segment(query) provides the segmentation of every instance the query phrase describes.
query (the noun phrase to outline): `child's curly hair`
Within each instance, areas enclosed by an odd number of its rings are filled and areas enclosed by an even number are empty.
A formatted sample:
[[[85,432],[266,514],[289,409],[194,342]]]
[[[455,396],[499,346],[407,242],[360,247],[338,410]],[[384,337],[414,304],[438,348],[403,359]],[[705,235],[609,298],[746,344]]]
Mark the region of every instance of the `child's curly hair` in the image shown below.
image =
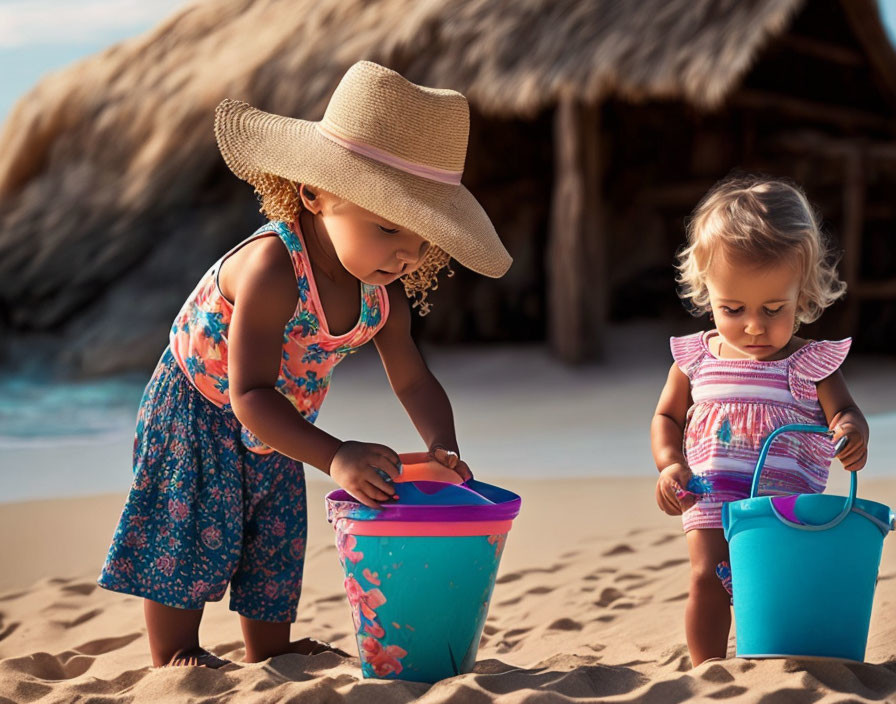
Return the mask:
[[[800,292],[796,313],[796,323],[809,323],[818,319],[823,311],[845,293],[846,284],[839,280],[836,269],[837,258],[831,255],[826,238],[820,230],[818,217],[801,189],[787,180],[757,176],[739,176],[720,181],[711,189],[699,204],[687,224],[687,244],[677,255],[679,294],[689,305],[696,316],[710,310],[706,278],[714,257],[721,249],[724,255],[759,266],[789,260],[797,265],[801,272]]]
[[[270,219],[293,222],[303,207],[296,184],[289,180],[272,174],[253,174],[252,183],[261,202],[261,212]],[[438,275],[442,269],[448,267],[448,277],[453,276],[455,272],[449,267],[450,256],[442,249],[430,243],[423,261],[416,269],[400,278],[406,294],[412,301],[412,307],[417,308],[420,316],[426,316],[431,310],[432,305],[427,299],[429,292],[438,289]]]

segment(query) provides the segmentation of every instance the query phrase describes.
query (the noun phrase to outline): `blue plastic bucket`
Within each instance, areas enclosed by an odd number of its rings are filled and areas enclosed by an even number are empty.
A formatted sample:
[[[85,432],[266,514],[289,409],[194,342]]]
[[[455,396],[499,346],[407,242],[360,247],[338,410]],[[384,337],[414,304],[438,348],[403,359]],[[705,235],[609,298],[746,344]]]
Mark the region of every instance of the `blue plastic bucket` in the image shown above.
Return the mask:
[[[461,485],[429,481],[419,481],[396,484],[397,501],[390,501],[379,511],[365,506],[341,489],[330,493],[326,498],[328,519],[334,526],[339,557],[345,572],[345,589],[351,606],[363,676],[432,683],[473,669],[506,536],[520,506],[519,495],[472,479]]]
[[[773,440],[784,432],[830,433],[827,427],[810,425],[787,425],[774,430],[764,442],[753,476],[751,498],[724,504],[722,515],[724,531],[729,547],[738,657],[753,658],[797,656],[830,657],[863,661],[884,537],[894,528],[894,514],[887,505],[856,498],[857,472],[852,472],[849,497],[811,494],[756,497],[762,468]]]

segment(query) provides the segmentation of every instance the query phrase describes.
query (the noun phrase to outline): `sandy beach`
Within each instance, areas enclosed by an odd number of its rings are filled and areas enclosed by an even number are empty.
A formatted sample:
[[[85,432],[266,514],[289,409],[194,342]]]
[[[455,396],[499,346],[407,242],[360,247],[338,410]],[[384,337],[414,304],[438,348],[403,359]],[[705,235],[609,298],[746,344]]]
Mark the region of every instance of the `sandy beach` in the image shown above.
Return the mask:
[[[226,672],[197,669],[151,670],[140,600],[102,590],[94,584],[123,496],[117,495],[8,504],[0,507],[0,563],[5,566],[0,597],[0,701],[27,702],[121,701],[264,702],[280,701],[423,702],[549,702],[588,701],[669,703],[695,699],[741,702],[842,702],[896,698],[896,546],[886,542],[865,664],[828,661],[734,659],[734,635],[729,643],[729,659],[691,669],[682,626],[689,565],[678,520],[661,514],[653,504],[651,478],[506,482],[524,497],[524,509],[509,536],[474,672],[433,684],[362,680],[357,658],[287,655],[257,664],[240,664]],[[356,653],[349,610],[342,588],[342,574],[322,505],[328,484],[314,481],[309,486],[310,529],[304,591],[293,636],[313,635]],[[238,622],[224,599],[207,607],[201,633],[203,643],[220,655],[239,661],[243,654]],[[862,496],[896,505],[896,481],[867,481]]]
[[[148,701],[239,702],[307,701],[392,702],[675,702],[693,700],[747,702],[815,702],[896,701],[896,538],[886,540],[865,663],[735,659],[733,630],[727,660],[690,668],[683,619],[688,573],[687,553],[679,519],[661,514],[653,500],[655,477],[647,441],[647,428],[669,360],[661,334],[635,329],[620,337],[606,364],[572,371],[552,361],[543,349],[438,352],[428,360],[452,397],[463,452],[479,478],[519,492],[524,502],[507,542],[474,672],[434,684],[362,680],[357,657],[288,655],[257,664],[239,664],[228,671],[151,669],[140,600],[101,590],[95,583],[129,484],[129,437],[89,444],[26,445],[2,449],[0,525],[0,702]],[[316,470],[309,470],[309,532],[304,589],[292,637],[314,636],[356,654],[351,617],[323,498],[335,486]],[[359,355],[341,367],[319,422],[337,435],[389,442],[401,451],[417,450],[415,436],[374,355]],[[858,356],[849,360],[845,371],[854,397],[871,419],[871,460],[860,476],[859,495],[896,507],[896,416],[891,390],[896,384],[896,361]],[[244,654],[238,621],[225,600],[207,607],[200,636],[205,647],[238,663]],[[845,494],[848,475],[834,462],[828,492]]]

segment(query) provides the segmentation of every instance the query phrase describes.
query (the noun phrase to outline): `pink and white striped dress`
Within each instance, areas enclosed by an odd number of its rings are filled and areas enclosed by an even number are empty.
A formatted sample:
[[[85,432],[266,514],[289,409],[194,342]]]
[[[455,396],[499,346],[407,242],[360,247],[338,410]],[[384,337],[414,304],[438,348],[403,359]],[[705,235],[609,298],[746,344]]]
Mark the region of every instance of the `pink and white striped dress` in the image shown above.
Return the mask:
[[[782,360],[720,359],[711,353],[707,341],[719,332],[712,330],[669,339],[676,365],[688,376],[693,403],[687,414],[684,442],[685,457],[694,474],[708,491],[683,516],[684,531],[702,528],[721,528],[721,509],[723,502],[748,498],[755,464],[764,439],[775,428],[789,423],[828,424],[817,397],[816,383],[837,371],[849,351],[851,340],[809,342],[790,356]],[[825,435],[792,433],[780,436],[773,444],[765,464],[759,489],[761,495],[824,492],[833,452],[833,443]]]

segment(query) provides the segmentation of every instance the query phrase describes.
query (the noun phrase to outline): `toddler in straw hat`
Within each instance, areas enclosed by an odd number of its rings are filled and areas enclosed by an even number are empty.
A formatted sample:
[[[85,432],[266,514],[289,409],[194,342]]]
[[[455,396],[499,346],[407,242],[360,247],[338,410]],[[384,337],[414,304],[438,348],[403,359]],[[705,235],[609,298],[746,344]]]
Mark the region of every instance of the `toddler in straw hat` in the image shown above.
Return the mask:
[[[789,424],[827,425],[833,432],[831,440],[823,435],[793,435],[779,441],[768,459],[760,488],[762,494],[818,493],[824,490],[832,457],[837,453],[847,471],[859,471],[867,460],[868,425],[839,372],[852,340],[812,341],[794,335],[800,324],[811,322],[844,293],[813,210],[800,188],[786,181],[749,175],[716,183],[696,209],[688,228],[688,245],[680,252],[678,266],[682,297],[690,301],[694,314],[709,313],[716,329],[670,339],[673,362],[650,428],[653,454],[660,473],[656,487],[656,502],[665,513],[682,516],[692,568],[685,626],[693,666],[710,658],[726,656],[731,617],[730,600],[731,573],[722,525],[722,504],[750,497],[753,474],[763,440],[776,428]]]
[[[215,130],[221,153],[234,173],[255,187],[269,221],[213,265],[190,295],[173,324],[168,345],[146,389],[138,414],[134,456],[135,478],[98,583],[105,588],[143,597],[153,664],[221,666],[226,663],[199,646],[198,629],[205,601],[220,600],[230,584],[230,608],[240,614],[248,662],[287,652],[314,653],[330,647],[310,638],[289,642],[290,623],[295,619],[301,586],[306,534],[304,462],[319,468],[366,505],[377,507],[395,494],[390,480],[400,473],[398,454],[386,445],[338,439],[314,425],[336,363],[373,339],[393,387],[434,459],[468,478],[469,467],[459,458],[450,403],[442,387],[427,368],[410,335],[410,297],[422,315],[430,308],[426,293],[450,258],[491,278],[503,275],[512,263],[484,210],[460,182],[466,154],[469,120],[467,100],[458,92],[421,87],[376,64],[361,61],[347,71],[319,123],[265,113],[244,103],[226,100],[217,109]]]

